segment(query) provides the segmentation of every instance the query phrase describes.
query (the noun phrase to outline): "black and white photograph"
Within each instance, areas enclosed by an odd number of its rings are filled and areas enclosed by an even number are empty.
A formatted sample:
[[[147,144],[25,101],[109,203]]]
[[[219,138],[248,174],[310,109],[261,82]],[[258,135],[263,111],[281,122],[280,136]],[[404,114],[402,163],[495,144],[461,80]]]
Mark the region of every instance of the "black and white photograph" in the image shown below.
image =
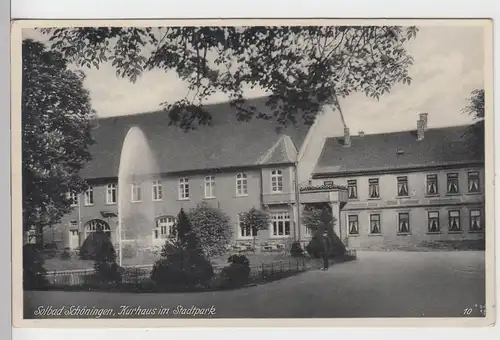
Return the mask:
[[[181,320],[226,319],[326,320],[331,319],[419,319],[446,318],[488,326],[494,320],[493,254],[493,146],[490,72],[492,68],[492,21],[480,20],[351,20],[282,20],[144,21],[18,21],[13,46],[13,81],[19,84],[12,113],[13,173],[13,247],[19,295],[16,304],[22,320],[84,319],[111,322],[116,319]]]

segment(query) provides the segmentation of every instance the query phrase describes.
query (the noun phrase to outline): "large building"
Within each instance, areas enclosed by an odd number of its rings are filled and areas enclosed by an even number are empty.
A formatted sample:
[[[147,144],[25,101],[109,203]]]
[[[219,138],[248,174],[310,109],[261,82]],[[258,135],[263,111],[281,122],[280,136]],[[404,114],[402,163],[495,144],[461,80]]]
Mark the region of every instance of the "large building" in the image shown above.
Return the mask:
[[[328,203],[336,218],[335,231],[350,249],[446,239],[481,238],[484,227],[484,160],[474,156],[462,135],[463,127],[428,129],[426,115],[419,117],[417,131],[411,131],[361,136],[349,136],[349,130],[335,112],[322,112],[311,127],[300,122],[277,130],[275,121],[258,119],[247,122],[237,122],[234,110],[226,103],[209,106],[213,119],[212,125],[187,132],[170,124],[167,112],[158,112],[101,119],[93,132],[96,143],[90,150],[93,157],[81,173],[92,187],[86,192],[75,196],[74,210],[58,225],[47,229],[44,238],[46,242],[55,242],[59,248],[78,248],[89,234],[101,225],[116,244],[118,237],[118,171],[124,138],[131,127],[139,127],[145,135],[157,165],[158,175],[154,180],[134,183],[126,190],[130,200],[140,210],[142,205],[155,206],[150,236],[153,245],[161,246],[169,235],[180,208],[188,210],[203,202],[222,209],[233,221],[234,244],[247,243],[253,239],[252,231],[240,226],[239,215],[253,207],[268,210],[272,221],[269,230],[258,232],[259,243],[281,246],[293,240],[307,241],[312,234],[300,221],[301,212],[306,204]],[[252,105],[263,105],[263,99],[258,99]]]

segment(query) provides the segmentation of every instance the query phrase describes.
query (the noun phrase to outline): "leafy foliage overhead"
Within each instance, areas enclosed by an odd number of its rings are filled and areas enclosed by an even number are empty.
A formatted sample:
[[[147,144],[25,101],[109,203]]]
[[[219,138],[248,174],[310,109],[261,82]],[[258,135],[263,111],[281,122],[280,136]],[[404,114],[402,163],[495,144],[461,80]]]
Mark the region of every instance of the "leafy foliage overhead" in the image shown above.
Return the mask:
[[[468,103],[462,110],[463,113],[470,115],[474,118],[475,123],[468,127],[465,132],[465,136],[467,139],[469,145],[478,156],[484,157],[485,147],[485,133],[484,129],[485,107],[485,94],[484,89],[477,89],[473,91],[468,99]]]
[[[189,90],[185,97],[174,102],[163,103],[169,114],[172,123],[187,129],[210,123],[212,117],[204,108],[203,101],[216,92],[227,93],[231,104],[236,110],[239,119],[244,121],[254,118],[275,119],[281,124],[295,123],[298,116],[302,116],[305,123],[311,124],[316,114],[324,104],[338,105],[338,98],[347,96],[356,91],[363,91],[368,97],[377,98],[390,91],[395,83],[411,84],[408,69],[414,61],[405,48],[406,43],[416,36],[418,29],[414,27],[384,26],[368,26],[216,27],[95,27],[49,28],[41,29],[42,33],[49,35],[52,48],[60,52],[69,60],[80,66],[99,68],[101,64],[110,62],[116,70],[116,75],[135,82],[145,70],[157,69],[174,72],[189,85]],[[271,109],[264,112],[244,101],[244,89],[261,88],[269,94],[267,105]]]
[[[70,211],[72,202],[66,193],[71,192],[79,193],[86,189],[86,183],[78,176],[83,166],[90,158],[87,148],[92,142],[90,133],[91,122],[94,112],[91,107],[89,92],[83,87],[84,73],[68,70],[66,61],[60,53],[46,49],[43,44],[30,40],[24,40],[22,48],[23,66],[22,77],[22,136],[23,194],[23,223],[25,230],[35,226],[40,228],[58,222],[62,216]]]

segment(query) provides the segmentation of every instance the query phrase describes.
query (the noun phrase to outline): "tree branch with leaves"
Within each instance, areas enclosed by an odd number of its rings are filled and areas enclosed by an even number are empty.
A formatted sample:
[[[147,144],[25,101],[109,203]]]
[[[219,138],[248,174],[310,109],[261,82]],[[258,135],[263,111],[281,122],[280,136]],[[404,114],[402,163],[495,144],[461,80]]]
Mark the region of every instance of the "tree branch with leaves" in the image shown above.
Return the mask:
[[[211,27],[94,27],[48,28],[40,29],[42,33],[48,35],[53,49],[63,54],[67,60],[82,67],[92,68],[108,62],[116,69],[116,75],[135,82],[144,71],[158,69],[166,72],[173,71],[188,84],[188,93],[185,98],[163,103],[172,123],[187,130],[211,123],[211,116],[204,106],[204,102],[217,91],[228,95],[230,104],[235,108],[238,119],[247,121],[253,118],[274,119],[281,125],[294,124],[301,118],[307,124],[312,124],[317,113],[325,105],[337,106],[337,98],[344,98],[355,92],[363,92],[369,97],[378,99],[398,83],[411,84],[408,69],[413,63],[413,59],[406,49],[408,41],[416,37],[418,31],[417,27],[380,26],[285,26]],[[266,103],[269,110],[263,112],[246,102],[244,95],[245,90],[258,87],[269,95]]]

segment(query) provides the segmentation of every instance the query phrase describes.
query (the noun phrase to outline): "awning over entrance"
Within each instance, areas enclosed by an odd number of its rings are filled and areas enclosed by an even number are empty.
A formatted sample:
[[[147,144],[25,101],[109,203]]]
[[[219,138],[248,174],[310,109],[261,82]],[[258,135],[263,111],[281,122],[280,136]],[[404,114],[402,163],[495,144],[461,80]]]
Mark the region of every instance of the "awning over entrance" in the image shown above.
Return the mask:
[[[348,194],[347,187],[336,185],[323,185],[313,186],[311,185],[300,188],[300,203],[303,204],[324,203],[329,202],[346,203],[348,198]]]

